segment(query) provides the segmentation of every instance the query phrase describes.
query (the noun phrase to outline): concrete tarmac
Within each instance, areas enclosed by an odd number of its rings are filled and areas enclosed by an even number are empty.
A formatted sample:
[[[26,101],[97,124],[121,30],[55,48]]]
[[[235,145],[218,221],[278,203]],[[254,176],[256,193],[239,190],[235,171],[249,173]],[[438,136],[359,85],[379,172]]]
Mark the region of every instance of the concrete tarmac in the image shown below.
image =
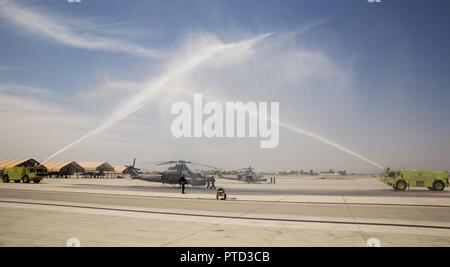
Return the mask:
[[[45,179],[42,184],[0,184],[0,246],[64,246],[68,238],[78,238],[83,246],[365,246],[370,238],[378,238],[383,246],[450,246],[450,192],[429,192],[419,189],[406,192],[395,192],[375,179],[367,177],[358,177],[351,179],[296,179],[279,177],[276,184],[247,184],[218,180],[218,185],[225,187],[235,199],[224,201],[215,200],[214,190],[188,188],[188,194],[181,195],[177,187],[124,179]]]

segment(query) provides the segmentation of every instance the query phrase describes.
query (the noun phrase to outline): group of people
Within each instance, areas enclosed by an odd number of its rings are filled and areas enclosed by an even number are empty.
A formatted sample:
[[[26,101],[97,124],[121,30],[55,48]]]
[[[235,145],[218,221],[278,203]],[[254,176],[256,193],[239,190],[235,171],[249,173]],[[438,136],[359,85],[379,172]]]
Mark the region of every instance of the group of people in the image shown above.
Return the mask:
[[[179,184],[181,185],[182,190],[182,194],[185,194],[185,186],[187,183],[187,178],[186,180],[185,175],[182,175],[179,180]],[[215,182],[216,181],[214,177],[213,175],[211,181],[208,180],[207,183],[207,188],[216,189]]]
[[[276,182],[276,177],[275,176],[271,176],[270,179],[270,184],[275,184]]]

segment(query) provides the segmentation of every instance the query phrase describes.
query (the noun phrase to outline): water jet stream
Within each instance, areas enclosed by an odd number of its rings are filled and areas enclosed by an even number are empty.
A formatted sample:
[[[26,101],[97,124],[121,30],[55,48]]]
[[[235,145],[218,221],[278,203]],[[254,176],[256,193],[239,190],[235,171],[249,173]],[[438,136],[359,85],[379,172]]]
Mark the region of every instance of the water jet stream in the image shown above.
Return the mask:
[[[233,49],[246,49],[250,48],[274,33],[267,33],[253,38],[234,43],[226,44],[217,44],[206,47],[199,53],[193,54],[183,60],[183,62],[178,64],[173,64],[176,66],[159,76],[155,81],[147,83],[144,90],[133,97],[121,108],[116,111],[104,122],[96,128],[55,152],[44,160],[41,164],[48,162],[51,159],[74,146],[80,143],[89,137],[104,131],[123,119],[143,107],[143,102],[147,101],[155,97],[163,90],[165,85],[172,80],[189,71],[220,53]]]
[[[322,136],[312,132],[291,125],[280,121],[275,121],[268,117],[260,115],[259,113],[253,111],[242,106],[236,107],[244,111],[248,112],[248,114],[257,118],[261,117],[263,119],[271,123],[275,123],[284,128],[290,130],[308,137],[325,144],[329,145],[366,162],[381,169],[386,169],[382,165],[375,162],[357,153]],[[201,94],[206,98],[212,101],[219,101],[219,98],[215,98],[210,95]],[[193,91],[188,93],[194,93]],[[226,101],[221,101],[224,102]]]
[[[143,107],[143,102],[147,101],[157,96],[168,82],[191,70],[219,53],[236,48],[241,48],[245,49],[253,46],[262,40],[273,34],[268,32],[255,38],[244,40],[236,43],[226,44],[219,44],[203,49],[202,53],[197,54],[183,61],[183,63],[163,74],[154,81],[146,84],[143,91],[131,98],[123,107],[119,109],[103,123],[98,127],[72,142],[51,155],[41,163],[43,164],[63,152],[80,143],[86,139],[107,129]],[[383,166],[347,148],[317,134],[288,124],[280,121],[274,121],[267,117],[262,117],[271,123],[275,123],[287,129],[311,138],[322,143],[329,145],[355,157],[384,170]],[[258,117],[259,115],[247,110],[250,115]],[[212,97],[205,96],[207,99]],[[190,91],[184,91],[186,94]]]

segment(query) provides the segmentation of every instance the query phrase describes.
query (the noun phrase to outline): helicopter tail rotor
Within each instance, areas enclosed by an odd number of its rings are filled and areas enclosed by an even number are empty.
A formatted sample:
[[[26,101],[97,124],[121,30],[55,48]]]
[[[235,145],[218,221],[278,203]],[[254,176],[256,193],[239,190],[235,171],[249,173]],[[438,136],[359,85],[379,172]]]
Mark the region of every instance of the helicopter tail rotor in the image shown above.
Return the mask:
[[[134,158],[133,163],[132,165],[125,165],[125,167],[130,169],[130,175],[131,179],[135,179],[133,178],[139,175],[139,173],[140,169],[135,167],[136,159],[137,158]]]

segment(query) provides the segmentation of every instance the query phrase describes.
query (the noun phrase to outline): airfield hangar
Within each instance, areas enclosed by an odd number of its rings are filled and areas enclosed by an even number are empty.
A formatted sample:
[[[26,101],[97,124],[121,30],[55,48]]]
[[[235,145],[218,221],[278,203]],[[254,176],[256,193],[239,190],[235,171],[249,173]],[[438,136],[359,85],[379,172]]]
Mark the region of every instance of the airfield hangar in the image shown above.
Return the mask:
[[[3,171],[3,169],[13,167],[34,167],[40,165],[40,163],[34,159],[0,159],[0,171]]]
[[[76,175],[77,179],[80,175],[85,175],[85,169],[77,163],[73,161],[71,162],[48,162],[43,164],[47,169],[49,178],[56,176],[57,178],[62,177],[67,178]]]
[[[106,162],[86,162],[65,161],[61,162],[47,162],[41,165],[47,169],[49,178],[55,177],[58,178],[123,178],[131,174],[131,167],[123,165],[112,165]],[[0,173],[4,168],[15,167],[31,167],[40,165],[40,163],[34,159],[0,159]]]

